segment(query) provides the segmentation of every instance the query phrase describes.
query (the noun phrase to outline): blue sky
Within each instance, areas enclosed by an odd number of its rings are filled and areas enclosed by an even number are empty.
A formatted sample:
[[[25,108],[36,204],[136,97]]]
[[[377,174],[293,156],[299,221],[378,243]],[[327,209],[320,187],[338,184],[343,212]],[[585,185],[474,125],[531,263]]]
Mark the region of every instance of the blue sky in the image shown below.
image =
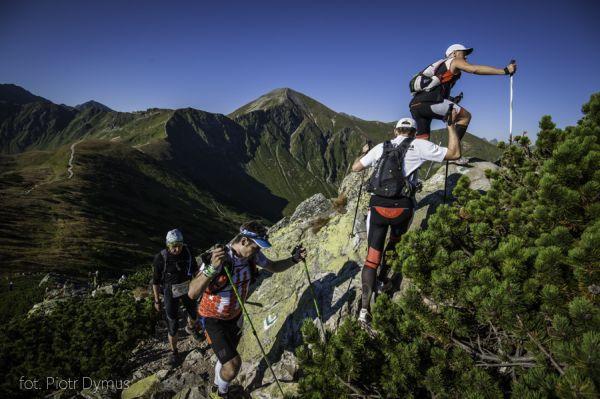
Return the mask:
[[[581,117],[581,106],[594,91],[600,91],[600,23],[600,1],[463,2],[341,1],[266,2],[260,1],[183,2],[123,1],[116,2],[54,1],[2,2],[0,6],[0,83],[14,83],[55,102],[75,105],[93,98],[117,110],[128,111],[157,107],[174,108],[190,106],[212,112],[227,113],[277,87],[290,87],[312,97],[335,110],[371,120],[389,121],[408,115],[408,83],[412,75],[442,56],[448,44],[461,43],[476,48],[469,62],[503,67],[512,57],[520,63],[515,80],[514,131],[535,133],[540,116],[550,113],[560,127],[574,123]],[[506,138],[508,130],[508,77],[464,75],[454,90],[466,93],[462,104],[474,114],[470,131],[487,138]]]

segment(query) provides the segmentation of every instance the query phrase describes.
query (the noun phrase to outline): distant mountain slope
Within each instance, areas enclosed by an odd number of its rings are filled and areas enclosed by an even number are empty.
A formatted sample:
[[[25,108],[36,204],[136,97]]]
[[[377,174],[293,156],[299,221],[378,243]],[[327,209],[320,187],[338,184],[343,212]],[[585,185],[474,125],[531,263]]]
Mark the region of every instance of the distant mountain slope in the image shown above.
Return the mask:
[[[250,216],[240,214],[215,201],[213,197],[161,162],[123,143],[93,140],[86,140],[74,146],[73,179],[68,178],[67,168],[72,146],[61,147],[55,152],[29,152],[17,155],[0,156],[0,195],[3,199],[3,205],[0,209],[0,250],[2,269],[23,270],[58,269],[81,273],[100,268],[118,275],[123,270],[132,270],[142,264],[151,262],[150,254],[159,250],[164,244],[164,234],[170,229],[178,227],[182,229],[187,240],[200,248],[210,245],[217,239],[224,239],[235,232],[242,220]]]

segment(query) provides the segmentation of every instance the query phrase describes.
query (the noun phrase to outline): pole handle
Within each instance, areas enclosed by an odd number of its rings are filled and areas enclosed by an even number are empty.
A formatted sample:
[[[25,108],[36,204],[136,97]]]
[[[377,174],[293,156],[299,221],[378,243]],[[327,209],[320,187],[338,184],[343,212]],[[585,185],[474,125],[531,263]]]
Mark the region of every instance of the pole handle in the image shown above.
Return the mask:
[[[515,59],[511,59],[509,63],[510,64],[516,64],[516,60]],[[510,74],[511,78],[514,74],[514,72]],[[515,68],[515,73],[516,71],[516,66]]]

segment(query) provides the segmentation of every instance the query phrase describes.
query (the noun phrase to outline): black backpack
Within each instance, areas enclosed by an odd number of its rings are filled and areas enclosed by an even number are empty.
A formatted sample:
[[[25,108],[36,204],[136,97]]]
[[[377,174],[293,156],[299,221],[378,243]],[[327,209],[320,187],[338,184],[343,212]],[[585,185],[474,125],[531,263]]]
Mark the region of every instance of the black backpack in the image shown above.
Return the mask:
[[[167,249],[162,249],[160,253],[163,259],[163,267],[161,271],[161,281],[164,285],[164,280],[165,276],[167,263],[168,253]],[[192,257],[191,252],[188,247],[188,246],[184,244],[183,248],[187,251],[188,257],[188,267],[187,274],[189,277],[193,277],[192,274]]]
[[[411,197],[413,191],[409,180],[409,176],[404,177],[403,168],[405,155],[414,139],[415,138],[406,138],[395,148],[389,140],[384,142],[382,155],[376,164],[373,172],[367,184],[367,191],[378,196],[389,198],[393,198],[402,196]]]

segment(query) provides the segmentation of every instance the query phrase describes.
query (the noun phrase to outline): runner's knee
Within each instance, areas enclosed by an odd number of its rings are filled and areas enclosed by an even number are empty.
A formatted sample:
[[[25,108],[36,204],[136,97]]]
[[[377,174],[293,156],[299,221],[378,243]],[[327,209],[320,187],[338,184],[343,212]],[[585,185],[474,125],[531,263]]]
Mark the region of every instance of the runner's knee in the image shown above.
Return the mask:
[[[381,262],[382,258],[382,251],[377,250],[369,246],[367,256],[365,262],[365,267],[367,267],[373,269],[377,269],[379,266]]]
[[[223,365],[221,371],[221,376],[224,380],[229,381],[233,380],[237,375],[241,366],[241,359],[239,355],[238,355]]]

